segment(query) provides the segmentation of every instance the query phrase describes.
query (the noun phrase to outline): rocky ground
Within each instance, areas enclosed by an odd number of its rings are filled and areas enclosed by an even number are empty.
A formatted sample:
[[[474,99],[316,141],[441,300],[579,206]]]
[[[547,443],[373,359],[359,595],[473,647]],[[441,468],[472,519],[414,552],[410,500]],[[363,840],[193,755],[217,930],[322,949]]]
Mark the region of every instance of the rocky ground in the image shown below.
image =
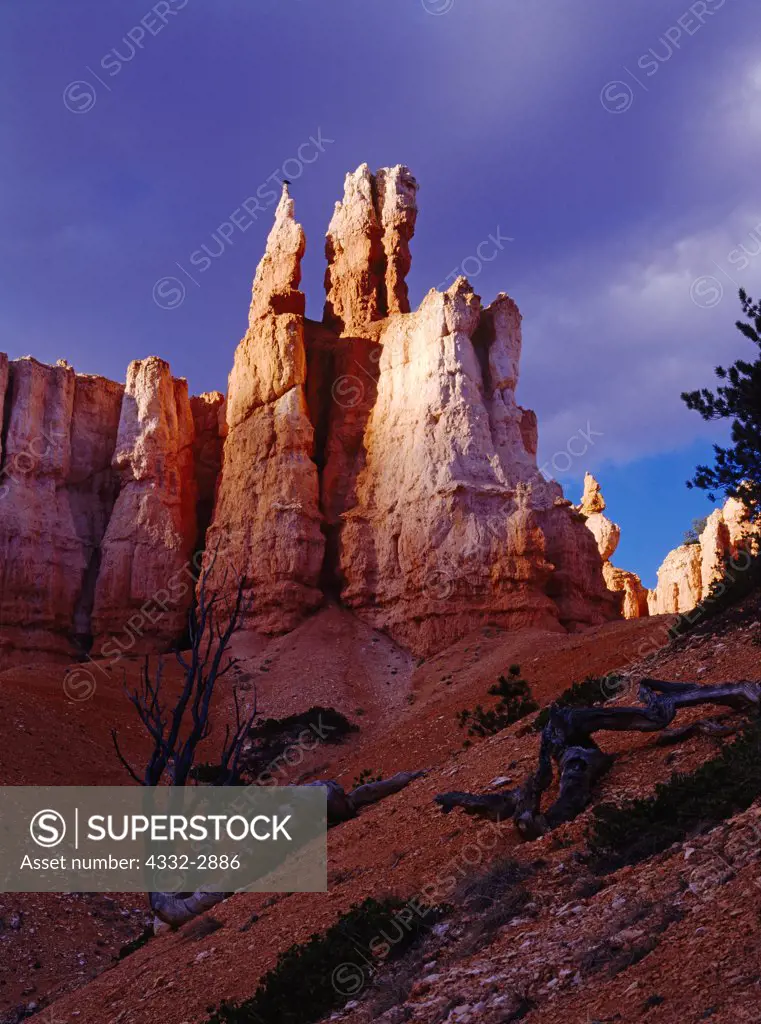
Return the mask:
[[[453,789],[477,791],[521,780],[534,764],[539,739],[518,725],[465,749],[455,713],[486,699],[486,689],[515,662],[543,705],[576,680],[618,669],[707,682],[761,677],[758,618],[740,618],[665,646],[668,619],[654,618],[612,623],[576,635],[534,630],[510,634],[487,626],[427,661],[419,661],[339,608],[327,608],[286,637],[266,642],[251,635],[236,638],[239,684],[250,702],[255,691],[263,714],[278,716],[321,704],[336,707],[361,727],[345,744],[294,757],[281,782],[334,777],[348,788],[363,769],[387,775],[404,768],[428,768],[427,777],[329,833],[330,885],[328,894],[238,895],[214,909],[212,930],[159,936],[120,962],[114,959],[119,947],[142,931],[144,906],[140,897],[4,897],[0,996],[6,1009],[37,1002],[40,1022],[84,1021],[108,1024],[196,1024],[221,998],[247,998],[283,949],[329,927],[343,911],[368,896],[435,894],[439,903],[452,899],[457,883],[497,859],[510,856],[526,866],[529,900],[517,915],[489,931],[465,907],[435,927],[415,956],[358,990],[342,1016],[352,1024],[371,1020],[445,1022],[528,1020],[533,1021],[761,1021],[756,846],[745,842],[743,857],[729,853],[761,813],[755,806],[726,824],[634,867],[594,880],[582,860],[587,815],[534,843],[523,843],[511,825],[491,826],[456,811],[445,817],[432,802],[436,793]],[[129,756],[140,759],[141,739],[118,674],[100,684],[90,700],[74,704],[63,693],[60,670],[11,669],[2,674],[0,710],[12,726],[0,752],[1,777],[14,784],[124,783],[108,731],[117,726]],[[620,756],[600,787],[601,800],[646,794],[675,770],[688,771],[715,754],[719,741],[700,734],[671,747],[656,746],[651,735],[607,734],[602,746]],[[220,705],[209,754],[228,709]],[[682,714],[680,722],[711,713],[699,709]]]

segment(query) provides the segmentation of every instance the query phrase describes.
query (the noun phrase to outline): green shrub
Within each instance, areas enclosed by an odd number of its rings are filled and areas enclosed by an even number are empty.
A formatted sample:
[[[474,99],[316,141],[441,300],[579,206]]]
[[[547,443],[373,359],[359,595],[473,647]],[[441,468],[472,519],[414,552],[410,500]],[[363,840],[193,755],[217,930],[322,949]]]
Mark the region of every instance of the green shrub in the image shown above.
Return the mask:
[[[485,710],[481,704],[472,710],[467,709],[458,713],[458,721],[460,728],[467,728],[469,736],[484,737],[495,734],[529,714],[539,709],[539,705],[533,699],[528,683],[520,677],[520,665],[511,665],[506,676],[500,676],[497,683],[488,690],[489,695],[501,698],[494,707]]]
[[[333,708],[314,706],[306,711],[281,718],[268,718],[259,721],[249,732],[250,746],[242,759],[242,770],[252,779],[267,782],[270,776],[282,770],[283,756],[289,749],[305,741],[309,743],[309,750],[315,743],[334,744],[342,743],[351,733],[359,732],[359,727]]]
[[[602,677],[588,676],[582,681],[573,683],[571,687],[567,688],[554,703],[559,706],[568,707],[590,707],[602,704],[611,698],[620,685],[622,677],[616,674],[612,673]],[[543,709],[531,725],[537,731],[541,731],[547,723],[549,718],[550,706]]]
[[[675,773],[668,782],[656,785],[654,795],[617,805],[606,803],[594,807],[593,820],[588,838],[595,871],[605,873],[624,865],[636,863],[682,840],[692,832],[725,819],[735,812],[747,808],[761,793],[761,722],[755,718],[732,744],[725,746],[718,756],[688,774]]]
[[[364,988],[377,967],[397,959],[419,940],[428,929],[441,918],[444,910],[391,898],[378,901],[369,897],[361,905],[355,906],[323,934],[314,934],[305,944],[297,944],[281,954],[275,967],[265,975],[253,997],[241,1003],[224,1001],[217,1009],[211,1009],[207,1024],[312,1024],[342,1007]]]
[[[121,947],[117,955],[118,959],[121,960],[135,952],[143,946],[154,937],[153,927],[145,926],[141,934]]]
[[[514,860],[503,857],[497,859],[484,870],[463,879],[454,892],[453,900],[461,905],[472,915],[459,945],[459,953],[463,956],[471,955],[493,940],[497,932],[520,914],[531,900],[529,891],[521,884],[531,873],[530,869]]]
[[[375,773],[370,769],[363,769],[354,779],[351,786],[352,790],[366,784],[383,781],[383,775],[380,773]]]
[[[691,527],[684,533],[683,543],[688,545],[695,544],[699,544],[701,535],[704,531],[707,523],[707,516],[692,519]]]

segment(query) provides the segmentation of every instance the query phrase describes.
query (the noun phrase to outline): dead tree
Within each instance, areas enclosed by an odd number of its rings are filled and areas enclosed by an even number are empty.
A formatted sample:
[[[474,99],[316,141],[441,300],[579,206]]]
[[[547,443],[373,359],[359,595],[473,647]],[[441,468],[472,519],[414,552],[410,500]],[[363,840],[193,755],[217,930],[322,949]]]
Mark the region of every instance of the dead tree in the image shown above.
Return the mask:
[[[245,578],[240,577],[232,606],[217,593],[208,594],[208,582],[216,561],[216,553],[200,577],[196,599],[189,614],[189,651],[174,653],[185,674],[180,695],[167,707],[163,682],[164,661],[160,656],[153,675],[147,656],[142,669],[139,687],[127,694],[153,744],[146,766],[141,775],[122,754],[115,729],[111,733],[117,756],[134,781],[143,786],[157,786],[168,779],[175,788],[189,784],[199,744],[209,737],[211,729],[210,712],[216,685],[238,661],[227,653],[232,636],[240,627],[244,611]],[[233,688],[235,727],[226,727],[216,785],[229,786],[240,782],[239,765],[242,749],[258,712],[256,698],[246,714],[242,714],[237,689]],[[179,896],[173,893],[151,892],[149,896],[151,908],[161,920],[176,927],[224,899],[229,894],[200,892]],[[226,622],[219,617],[222,607],[226,613]]]
[[[426,772],[420,771],[402,771],[387,779],[361,785],[348,793],[334,780],[316,781],[305,785],[324,787],[327,792],[327,820],[329,826],[339,824],[355,817],[361,807],[376,803],[390,795],[400,791],[416,779],[423,776]]]
[[[228,655],[226,665],[222,665],[232,636],[240,627],[244,606],[245,578],[240,578],[232,608],[226,602],[227,622],[223,629],[217,620],[221,599],[218,594],[207,595],[208,578],[214,568],[216,554],[201,576],[196,600],[189,614],[190,648],[186,656],[177,650],[175,657],[185,672],[182,690],[171,708],[166,707],[162,693],[164,662],[160,656],[152,676],[148,656],[142,668],[140,686],[127,694],[154,745],[141,777],[120,751],[116,729],[110,731],[118,758],[134,780],[143,786],[157,786],[168,775],[175,786],[187,785],[199,744],[210,734],[210,709],[217,682],[233,668],[238,660]],[[242,720],[237,690],[233,689],[237,725],[233,732],[227,727],[220,760],[221,770],[219,785],[230,785],[238,781],[239,761],[243,744],[257,714],[256,701],[253,710]]]
[[[553,705],[542,733],[537,768],[519,788],[483,795],[453,792],[437,795],[435,800],[446,814],[457,806],[469,813],[499,821],[512,819],[524,838],[534,838],[578,816],[591,802],[594,784],[611,766],[615,758],[601,750],[592,737],[598,731],[625,731],[652,732],[666,730],[680,709],[707,704],[721,705],[738,711],[758,710],[761,703],[761,683],[748,681],[707,686],[691,683],[677,683],[645,678],[640,683],[639,698],[644,707],[600,707],[576,708]],[[541,798],[553,781],[553,763],[559,768],[559,795],[545,814],[541,814]]]

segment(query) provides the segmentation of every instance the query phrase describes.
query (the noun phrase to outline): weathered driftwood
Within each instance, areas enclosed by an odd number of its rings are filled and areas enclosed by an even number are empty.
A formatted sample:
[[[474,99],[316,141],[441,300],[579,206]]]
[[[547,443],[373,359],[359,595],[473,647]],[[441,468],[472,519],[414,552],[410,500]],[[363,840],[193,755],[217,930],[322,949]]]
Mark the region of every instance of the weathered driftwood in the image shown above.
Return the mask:
[[[166,892],[149,892],[149,900],[151,908],[157,919],[172,927],[177,928],[221,902],[232,893],[226,893],[197,891],[191,894],[185,895]]]
[[[679,709],[707,704],[717,704],[736,710],[758,709],[761,704],[761,683],[747,681],[707,686],[691,683],[677,683],[645,678],[640,683],[639,700],[646,706],[576,708],[553,705],[542,733],[537,769],[520,787],[497,794],[480,795],[454,792],[437,795],[435,800],[446,814],[458,806],[466,812],[499,821],[512,818],[524,838],[534,838],[574,818],[586,808],[591,801],[594,784],[612,765],[615,756],[602,752],[591,736],[598,731],[627,731],[650,732],[666,730]],[[541,815],[541,797],[553,781],[553,762],[559,766],[559,795],[545,814]],[[715,723],[717,733],[723,728]]]
[[[739,721],[730,722],[724,721],[729,717],[729,713],[715,718],[703,719],[684,725],[664,730],[655,741],[658,746],[672,745],[698,734],[702,734],[711,737],[724,737],[736,733],[740,727]]]
[[[362,785],[347,793],[335,780],[323,780],[306,784],[310,786],[321,786],[327,790],[327,817],[329,825],[335,825],[355,817],[360,808],[377,802],[403,789],[413,781],[425,774],[424,771],[402,771],[388,779]]]

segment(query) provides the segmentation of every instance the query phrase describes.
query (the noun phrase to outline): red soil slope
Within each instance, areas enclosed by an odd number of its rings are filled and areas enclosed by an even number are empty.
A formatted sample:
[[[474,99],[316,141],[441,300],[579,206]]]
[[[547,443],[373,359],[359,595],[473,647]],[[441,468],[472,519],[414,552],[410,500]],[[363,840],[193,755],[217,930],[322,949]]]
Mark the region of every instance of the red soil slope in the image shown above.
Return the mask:
[[[485,845],[482,824],[457,812],[444,817],[431,802],[436,793],[451,789],[484,790],[497,775],[518,781],[534,764],[539,741],[516,726],[464,750],[455,712],[484,700],[488,686],[512,663],[518,663],[540,703],[546,703],[575,680],[629,666],[664,643],[667,622],[656,619],[614,623],[578,635],[530,632],[508,635],[487,628],[419,667],[384,637],[364,628],[339,609],[328,609],[288,636],[267,644],[253,637],[239,637],[240,682],[250,696],[255,685],[262,712],[278,716],[320,703],[337,707],[362,726],[345,746],[322,748],[311,763],[300,761],[281,780],[287,782],[318,776],[339,778],[346,786],[364,768],[385,774],[404,768],[428,767],[427,777],[329,833],[330,891],[326,894],[238,895],[213,910],[222,927],[198,940],[185,932],[160,937],[41,1012],[40,1022],[69,1021],[178,1024],[204,1021],[207,1007],[225,998],[246,999],[283,949],[325,928],[353,903],[392,891],[406,898],[427,890],[441,901],[452,895],[447,880],[505,853],[529,863],[547,861],[530,880],[533,912],[501,930],[490,947],[466,958],[447,937],[428,981],[418,983],[398,1020],[507,1020],[520,989],[537,1005],[527,1021],[640,1020],[644,1002],[667,986],[668,1000],[647,1006],[648,1020],[683,1022],[713,1008],[712,1021],[759,1020],[737,1012],[754,996],[756,973],[743,967],[733,985],[717,988],[713,1007],[702,1005],[730,954],[747,941],[757,960],[758,889],[751,895],[745,868],[710,903],[702,893],[678,920],[665,912],[685,890],[682,851],[617,872],[595,896],[578,895],[586,874],[573,855],[582,839],[585,817],[536,843],[522,844],[511,826],[501,826]],[[116,686],[99,688],[88,707],[68,708],[50,676],[37,684],[41,692],[31,705],[32,676],[15,671],[3,675],[2,710],[18,724],[0,758],[5,773],[15,764],[16,782],[123,782],[110,747],[109,728],[117,724],[133,757],[139,753],[139,731],[125,732],[132,712]],[[646,792],[676,769],[689,770],[714,752],[715,742],[702,735],[670,748],[654,747],[651,736],[605,735],[604,748],[622,754],[601,787],[601,797],[617,799]],[[721,640],[689,641],[688,649],[649,656],[647,669],[673,679],[759,678],[759,650],[746,629]],[[637,942],[626,929],[657,934],[660,940],[648,955],[612,976],[597,949]],[[35,749],[53,747],[33,769],[20,766],[29,760],[29,728],[37,738]],[[87,939],[82,914],[73,914],[69,948]],[[735,916],[729,929],[714,917],[724,903]],[[364,1001],[346,1019],[368,1020]],[[70,770],[59,760],[61,748],[71,760]],[[58,988],[74,984],[61,973]],[[22,969],[15,986],[27,980]],[[219,707],[217,729],[225,719]],[[88,755],[77,758],[78,744]]]

